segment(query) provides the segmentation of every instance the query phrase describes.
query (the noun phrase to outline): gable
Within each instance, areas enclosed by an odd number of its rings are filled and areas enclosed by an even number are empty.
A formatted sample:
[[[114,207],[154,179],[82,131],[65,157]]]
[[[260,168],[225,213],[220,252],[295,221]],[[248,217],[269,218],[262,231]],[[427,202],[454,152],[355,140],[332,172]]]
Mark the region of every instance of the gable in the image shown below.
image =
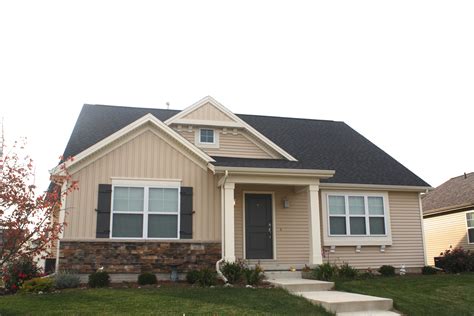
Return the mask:
[[[203,105],[192,111],[181,118],[182,119],[200,120],[207,121],[213,121],[232,122],[236,122],[226,114],[216,107],[209,102],[208,102]]]

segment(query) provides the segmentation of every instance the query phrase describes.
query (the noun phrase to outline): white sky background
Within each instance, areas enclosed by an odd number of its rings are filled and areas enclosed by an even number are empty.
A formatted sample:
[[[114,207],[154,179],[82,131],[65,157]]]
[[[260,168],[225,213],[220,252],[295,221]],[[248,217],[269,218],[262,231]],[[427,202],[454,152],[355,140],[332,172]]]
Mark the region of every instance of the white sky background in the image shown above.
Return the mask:
[[[450,178],[474,170],[473,121],[474,85],[474,1],[234,1],[28,1],[0,1],[0,114],[5,120],[5,136],[9,143],[21,136],[28,136],[30,152],[36,162],[38,187],[47,188],[50,169],[56,165],[58,156],[62,154],[83,103],[165,108],[169,101],[172,109],[182,109],[209,94],[235,113],[298,117],[344,121],[435,187]]]

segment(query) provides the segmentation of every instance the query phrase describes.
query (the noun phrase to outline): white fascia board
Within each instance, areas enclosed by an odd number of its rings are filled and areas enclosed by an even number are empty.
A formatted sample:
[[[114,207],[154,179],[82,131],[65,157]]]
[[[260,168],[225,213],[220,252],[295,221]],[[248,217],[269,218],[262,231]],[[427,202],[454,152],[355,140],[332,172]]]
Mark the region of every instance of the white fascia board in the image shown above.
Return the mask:
[[[133,122],[116,132],[93,145],[78,154],[74,156],[74,160],[66,163],[65,167],[68,168],[76,164],[97,151],[130,132],[144,124],[151,123],[157,128],[170,136],[201,159],[207,163],[214,162],[216,161],[201,150],[190,143],[185,138],[151,114],[149,113]],[[60,174],[64,171],[60,168],[61,164],[50,170],[51,175]]]
[[[173,123],[195,110],[201,106],[205,105],[206,103],[210,103],[232,119],[237,123],[254,135],[255,137],[266,144],[271,148],[290,161],[296,161],[298,160],[284,150],[262,134],[255,129],[237,116],[213,98],[209,96],[207,96],[189,107],[178,113],[174,116],[165,121],[165,124],[169,125]]]
[[[393,185],[386,185],[370,184],[334,183],[321,183],[320,186],[321,189],[331,189],[352,190],[356,189],[363,190],[374,190],[397,191],[401,191],[422,192],[432,189],[432,187],[426,186],[415,186]]]
[[[239,175],[249,174],[258,175],[287,175],[305,177],[317,177],[321,179],[326,179],[331,177],[335,174],[334,170],[303,169],[279,168],[265,168],[243,167],[235,167],[215,166],[214,168],[216,173],[224,173],[227,171],[234,175],[240,174]]]

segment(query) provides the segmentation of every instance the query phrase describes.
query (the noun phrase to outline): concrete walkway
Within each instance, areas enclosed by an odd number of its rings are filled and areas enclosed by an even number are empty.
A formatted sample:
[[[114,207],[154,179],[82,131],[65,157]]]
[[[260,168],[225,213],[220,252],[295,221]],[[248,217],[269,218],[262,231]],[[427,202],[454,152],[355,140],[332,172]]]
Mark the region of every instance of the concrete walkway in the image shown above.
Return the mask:
[[[327,310],[334,313],[339,316],[398,316],[401,314],[391,311],[393,308],[393,303],[392,299],[383,298],[339,291],[333,291],[334,283],[316,280],[303,279],[300,272],[267,272],[267,281],[277,287],[283,288],[296,295],[301,296],[313,303],[321,306]]]

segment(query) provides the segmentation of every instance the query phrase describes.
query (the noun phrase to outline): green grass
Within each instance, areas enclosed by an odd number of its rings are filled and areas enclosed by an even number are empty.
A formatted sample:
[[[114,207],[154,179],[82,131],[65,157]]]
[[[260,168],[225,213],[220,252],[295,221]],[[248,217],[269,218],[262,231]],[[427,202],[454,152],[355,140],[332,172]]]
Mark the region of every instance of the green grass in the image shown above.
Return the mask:
[[[69,290],[56,293],[39,295],[29,294],[22,294],[0,297],[0,315],[92,315],[149,315],[156,314],[187,315],[200,314],[223,315],[260,315],[264,314],[309,315],[329,315],[325,311],[302,298],[293,296],[283,290],[279,289],[213,288],[198,288],[176,287],[169,286],[155,289],[81,289]]]
[[[457,275],[447,274],[445,275],[409,275],[402,277],[383,277],[372,279],[341,282],[337,282],[337,289],[347,291],[390,298],[394,299],[394,307],[398,310],[410,316],[415,315],[474,315],[474,274],[467,274]]]

